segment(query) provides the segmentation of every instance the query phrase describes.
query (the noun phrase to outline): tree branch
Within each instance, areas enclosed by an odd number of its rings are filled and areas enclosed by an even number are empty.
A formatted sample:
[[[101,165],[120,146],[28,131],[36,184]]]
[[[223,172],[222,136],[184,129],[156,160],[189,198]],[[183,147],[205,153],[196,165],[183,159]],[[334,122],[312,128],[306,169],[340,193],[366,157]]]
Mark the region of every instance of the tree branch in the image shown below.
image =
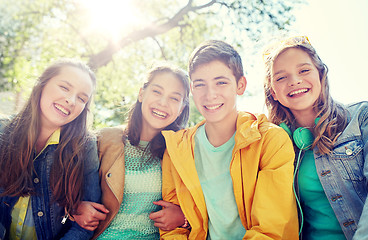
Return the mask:
[[[174,15],[173,17],[168,19],[165,23],[160,24],[152,23],[148,26],[140,30],[132,32],[123,38],[116,44],[110,42],[103,50],[96,54],[90,56],[89,62],[89,66],[93,69],[97,69],[108,64],[112,59],[114,54],[123,48],[132,43],[149,37],[153,38],[158,35],[162,34],[174,28],[179,26],[180,21],[184,20],[184,16],[188,15],[190,12],[194,12],[204,8],[208,8],[209,7],[217,2],[217,0],[212,0],[205,4],[197,6],[192,5],[193,0],[188,0],[187,4]]]

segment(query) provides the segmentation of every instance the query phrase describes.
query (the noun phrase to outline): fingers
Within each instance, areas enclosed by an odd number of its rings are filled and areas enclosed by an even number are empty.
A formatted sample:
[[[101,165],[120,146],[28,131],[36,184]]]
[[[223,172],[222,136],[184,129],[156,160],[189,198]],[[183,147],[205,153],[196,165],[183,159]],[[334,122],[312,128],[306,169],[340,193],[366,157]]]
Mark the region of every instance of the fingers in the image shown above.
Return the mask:
[[[94,225],[91,224],[89,225],[82,226],[83,228],[90,231],[94,231],[98,226],[98,224],[92,224]]]
[[[82,217],[84,216],[80,215],[73,215],[74,219],[78,225],[79,225],[83,228],[91,231],[95,231],[93,230],[96,229],[99,224],[99,221],[97,220],[88,220]]]
[[[172,230],[172,228],[166,227],[167,226],[162,223],[156,223],[155,221],[154,226],[158,228],[159,228],[164,231],[168,231]]]
[[[92,217],[98,221],[96,222],[100,221],[105,220],[105,219],[107,215],[107,214],[97,211],[95,211],[94,213],[93,211]]]
[[[163,210],[161,210],[159,211],[150,213],[149,216],[150,219],[154,221],[158,221],[156,220],[160,218],[163,217]]]
[[[109,213],[109,210],[102,204],[97,203],[93,202],[91,202],[91,205],[96,209],[104,213]]]
[[[172,207],[174,204],[175,206],[175,204],[161,200],[157,201],[154,201],[153,204],[161,206],[166,208],[168,207]]]

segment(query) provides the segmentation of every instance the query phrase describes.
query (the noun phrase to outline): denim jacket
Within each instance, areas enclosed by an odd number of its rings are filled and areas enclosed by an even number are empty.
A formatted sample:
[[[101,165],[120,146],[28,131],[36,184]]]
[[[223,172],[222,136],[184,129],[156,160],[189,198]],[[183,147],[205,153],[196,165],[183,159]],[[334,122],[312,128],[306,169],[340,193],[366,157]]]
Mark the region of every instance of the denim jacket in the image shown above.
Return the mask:
[[[51,167],[55,157],[55,151],[58,145],[49,145],[34,161],[34,167],[37,174],[32,175],[36,194],[31,196],[32,209],[37,237],[37,239],[73,239],[78,240],[91,238],[94,232],[83,229],[75,222],[68,220],[63,225],[61,222],[65,214],[64,208],[58,205],[53,199],[53,195],[50,186],[50,175]],[[98,173],[99,163],[97,152],[97,147],[95,137],[86,143],[87,153],[84,165],[84,184],[83,188],[84,196],[82,200],[98,202],[100,201],[101,192]],[[6,228],[6,234],[5,239],[9,237],[9,232],[11,221],[11,212],[19,197],[12,197],[6,196],[0,198],[0,228]],[[0,240],[3,238],[0,234]]]
[[[352,239],[355,232],[360,232],[361,236],[367,236],[368,232],[368,202],[366,202],[367,192],[368,161],[364,162],[368,157],[368,102],[361,102],[348,105],[347,109],[349,113],[348,118],[348,124],[341,135],[338,138],[331,153],[322,155],[317,152],[317,148],[313,149],[317,174],[326,195],[344,234],[347,239]],[[363,206],[365,211],[362,214]],[[354,239],[362,239],[356,237]]]

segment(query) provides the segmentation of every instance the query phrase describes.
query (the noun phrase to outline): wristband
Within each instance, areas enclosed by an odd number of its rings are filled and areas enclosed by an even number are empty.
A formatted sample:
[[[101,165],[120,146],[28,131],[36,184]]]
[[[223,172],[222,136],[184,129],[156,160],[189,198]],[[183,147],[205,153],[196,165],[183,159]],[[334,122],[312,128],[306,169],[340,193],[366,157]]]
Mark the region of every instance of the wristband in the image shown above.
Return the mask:
[[[180,225],[180,228],[188,229],[192,228],[191,227],[186,217],[184,215],[184,223],[181,227]]]

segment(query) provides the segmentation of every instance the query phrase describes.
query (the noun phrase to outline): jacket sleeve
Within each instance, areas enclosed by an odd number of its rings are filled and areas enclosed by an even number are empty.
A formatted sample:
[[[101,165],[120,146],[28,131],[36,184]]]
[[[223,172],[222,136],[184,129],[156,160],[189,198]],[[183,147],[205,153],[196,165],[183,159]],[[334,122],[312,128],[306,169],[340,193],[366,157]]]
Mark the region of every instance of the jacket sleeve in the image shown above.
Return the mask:
[[[363,142],[364,146],[363,150],[364,164],[364,168],[363,170],[365,178],[368,179],[368,160],[367,162],[368,156],[368,109],[365,109],[364,114],[362,114],[362,120],[360,125],[361,135]],[[366,198],[365,202],[361,216],[359,221],[357,230],[354,235],[353,240],[358,240],[366,238],[368,234],[368,202]]]
[[[97,150],[97,146],[96,139],[94,138],[87,143],[87,150],[86,157],[84,165],[84,183],[83,190],[84,194],[83,197],[83,201],[101,202],[100,201],[101,196],[101,192],[98,169],[99,171],[99,162]],[[72,226],[61,239],[66,240],[76,240],[89,239],[93,236],[93,231],[89,231],[79,226],[76,222],[72,222]]]
[[[2,223],[0,223],[0,239],[5,239],[6,231],[6,230]]]
[[[262,137],[262,144],[259,148],[260,154],[259,171],[257,177],[251,208],[251,216],[246,218],[251,222],[250,227],[243,238],[244,239],[270,240],[281,239],[293,240],[298,239],[298,228],[299,228],[296,204],[292,185],[294,168],[293,164],[294,160],[294,151],[291,140],[286,133],[281,128],[268,126]]]
[[[162,164],[162,196],[164,201],[170,202],[179,205],[178,199],[176,193],[175,180],[174,182],[172,170],[173,168],[170,157],[166,150],[163,157]],[[182,228],[177,228],[171,231],[164,231],[160,229],[160,231],[161,239],[166,240],[177,240],[188,239],[189,232],[190,231]]]

